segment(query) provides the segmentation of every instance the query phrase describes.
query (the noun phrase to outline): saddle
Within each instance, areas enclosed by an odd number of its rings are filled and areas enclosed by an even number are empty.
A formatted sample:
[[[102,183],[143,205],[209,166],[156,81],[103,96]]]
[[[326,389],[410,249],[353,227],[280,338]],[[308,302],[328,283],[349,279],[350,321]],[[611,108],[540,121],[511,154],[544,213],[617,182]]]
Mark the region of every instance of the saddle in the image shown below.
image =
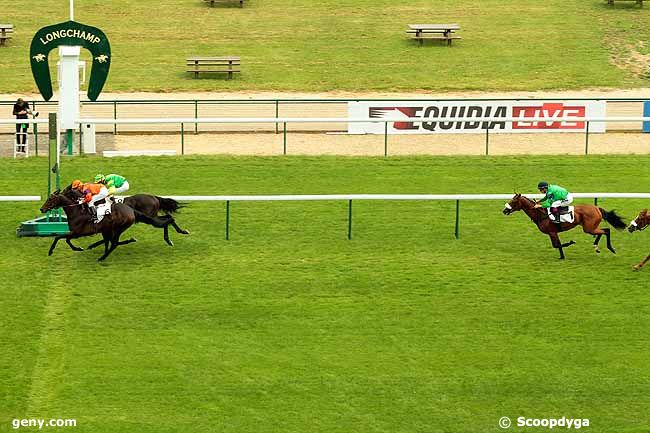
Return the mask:
[[[560,222],[573,223],[575,218],[574,210],[574,206],[562,206],[558,208],[560,217]],[[552,207],[547,209],[549,219],[554,222],[557,222],[555,218],[555,214],[553,212]]]

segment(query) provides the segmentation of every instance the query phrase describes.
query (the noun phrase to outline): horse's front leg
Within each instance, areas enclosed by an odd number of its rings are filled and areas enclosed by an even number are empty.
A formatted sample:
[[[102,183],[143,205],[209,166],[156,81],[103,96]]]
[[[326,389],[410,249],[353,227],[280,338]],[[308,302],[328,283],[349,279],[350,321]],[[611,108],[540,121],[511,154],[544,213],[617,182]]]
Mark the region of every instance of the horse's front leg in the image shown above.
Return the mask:
[[[48,256],[51,256],[59,240],[63,239],[67,237],[67,235],[63,235],[65,236],[56,236],[54,239],[48,252]]]
[[[635,270],[641,270],[642,267],[649,261],[650,261],[650,255],[648,255],[643,261],[636,265],[634,267]]]
[[[71,243],[71,239],[77,238],[81,236],[71,235],[70,235],[65,238],[67,243],[73,251],[84,251],[84,249],[76,246]]]
[[[554,248],[559,249],[560,255],[560,259],[565,259],[565,257],[563,251],[563,246],[561,242],[557,233],[553,232],[548,234],[551,240],[551,242]]]

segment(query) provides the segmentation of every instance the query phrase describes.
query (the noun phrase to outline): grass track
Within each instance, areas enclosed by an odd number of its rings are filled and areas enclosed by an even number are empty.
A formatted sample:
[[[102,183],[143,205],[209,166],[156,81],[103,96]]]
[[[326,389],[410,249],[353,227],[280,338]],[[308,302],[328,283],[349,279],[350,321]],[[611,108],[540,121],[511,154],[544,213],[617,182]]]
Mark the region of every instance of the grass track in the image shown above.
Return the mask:
[[[224,241],[224,204],[193,203],[178,216],[179,223],[193,231],[189,238],[174,234],[175,248],[165,246],[160,232],[141,225],[128,230],[139,242],[117,249],[104,265],[94,262],[100,252],[73,253],[63,244],[48,258],[49,239],[16,239],[13,232],[20,221],[36,216],[37,203],[0,203],[0,348],[0,431],[11,431],[12,418],[77,418],[76,432],[456,432],[497,431],[500,416],[589,418],[594,432],[646,432],[649,379],[646,330],[650,312],[647,272],[633,273],[629,267],[648,252],[648,235],[613,234],[619,256],[591,252],[591,237],[578,232],[563,237],[578,241],[561,264],[547,241],[522,214],[504,217],[501,202],[462,203],[461,240],[453,240],[453,202],[355,202],[354,240],[345,240],[347,210],[345,202],[305,203],[233,203],[232,241]],[[101,168],[126,174],[136,192],[168,194],[481,193],[530,192],[541,177],[580,191],[642,192],[649,183],[648,156],[590,157],[466,158],[239,158],[231,157],[111,159],[77,158],[63,162],[64,178],[89,177]],[[44,158],[22,161],[0,160],[0,194],[43,194]],[[628,218],[648,201],[602,200],[603,208],[615,208]],[[472,214],[484,215],[484,221],[471,221]]]
[[[252,1],[244,7],[208,7],[202,0],[113,0],[108,2],[89,1],[77,2],[75,16],[78,21],[104,29],[111,43],[113,57],[110,75],[104,91],[214,91],[251,90],[314,91],[512,90],[517,91],[556,89],[647,87],[650,70],[646,59],[650,34],[650,14],[633,3],[622,2],[610,8],[604,0],[550,0],[543,2],[524,0],[485,0],[472,4],[459,0],[412,0],[406,3],[383,0],[327,0],[316,2],[290,0]],[[0,93],[36,91],[30,70],[28,53],[31,39],[39,28],[68,20],[67,3],[60,0],[43,0],[26,6],[11,1],[3,9],[3,19],[15,25],[16,32],[0,57]],[[218,76],[195,79],[185,71],[184,59],[192,55],[239,55],[242,59],[242,73],[233,80]],[[407,23],[432,22],[458,22],[462,28],[462,40],[450,49],[440,44],[423,47],[405,37]],[[58,53],[50,63],[55,68]],[[625,70],[618,69],[614,64],[625,65]]]

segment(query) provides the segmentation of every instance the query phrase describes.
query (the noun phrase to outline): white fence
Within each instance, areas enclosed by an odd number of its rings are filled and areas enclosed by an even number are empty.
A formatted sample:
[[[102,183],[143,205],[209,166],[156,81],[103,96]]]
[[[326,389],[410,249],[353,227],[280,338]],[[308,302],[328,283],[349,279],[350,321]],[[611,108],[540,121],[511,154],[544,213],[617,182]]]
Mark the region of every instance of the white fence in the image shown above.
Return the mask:
[[[456,202],[454,238],[459,239],[460,209],[460,201],[493,200],[508,200],[512,198],[513,194],[336,194],[334,195],[292,195],[220,196],[209,195],[179,196],[163,196],[181,201],[217,201],[226,202],[225,236],[227,241],[230,237],[230,203],[240,201],[333,201],[348,200],[348,239],[352,239],[352,200],[451,200]],[[608,198],[625,199],[650,199],[650,193],[573,193],[574,198],[586,198],[593,199],[596,205],[598,199]],[[7,201],[41,201],[40,196],[0,196],[0,202]],[[542,198],[542,194],[531,194],[527,197],[536,198]]]
[[[589,141],[590,129],[589,125],[595,123],[609,123],[650,122],[650,117],[635,116],[589,117],[562,117],[545,117],[465,117],[461,118],[417,117],[358,118],[340,117],[316,117],[312,118],[298,117],[273,117],[206,118],[190,117],[166,118],[83,118],[77,119],[76,124],[112,125],[125,124],[129,125],[148,124],[175,124],[179,125],[181,140],[180,154],[185,155],[185,135],[191,131],[185,131],[185,125],[195,125],[195,133],[198,132],[198,124],[276,124],[276,132],[278,125],[283,125],[283,154],[287,155],[287,124],[305,124],[310,123],[331,124],[384,123],[384,156],[388,156],[388,124],[399,122],[411,122],[419,124],[425,122],[481,122],[485,125],[478,129],[485,132],[485,154],[489,155],[489,141],[490,131],[496,132],[490,124],[496,123],[533,122],[552,124],[562,123],[573,124],[577,122],[586,122],[586,127],[584,131],[565,131],[575,133],[585,133],[585,154],[589,154]],[[0,119],[0,125],[21,123],[36,124],[48,123],[48,119]],[[36,147],[38,155],[38,142]]]

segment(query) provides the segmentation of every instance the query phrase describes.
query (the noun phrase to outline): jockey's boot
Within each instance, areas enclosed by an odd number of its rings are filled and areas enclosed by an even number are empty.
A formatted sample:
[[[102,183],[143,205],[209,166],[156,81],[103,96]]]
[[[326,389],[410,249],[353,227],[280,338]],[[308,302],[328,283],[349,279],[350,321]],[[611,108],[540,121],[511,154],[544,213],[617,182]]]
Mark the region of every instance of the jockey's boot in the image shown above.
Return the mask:
[[[560,219],[561,211],[562,210],[558,207],[552,209],[553,217],[554,215],[555,220],[554,222],[559,225],[562,223]]]
[[[94,223],[95,224],[99,222],[97,214],[97,210],[96,206],[89,206],[89,209],[91,213],[92,217],[92,223]]]

